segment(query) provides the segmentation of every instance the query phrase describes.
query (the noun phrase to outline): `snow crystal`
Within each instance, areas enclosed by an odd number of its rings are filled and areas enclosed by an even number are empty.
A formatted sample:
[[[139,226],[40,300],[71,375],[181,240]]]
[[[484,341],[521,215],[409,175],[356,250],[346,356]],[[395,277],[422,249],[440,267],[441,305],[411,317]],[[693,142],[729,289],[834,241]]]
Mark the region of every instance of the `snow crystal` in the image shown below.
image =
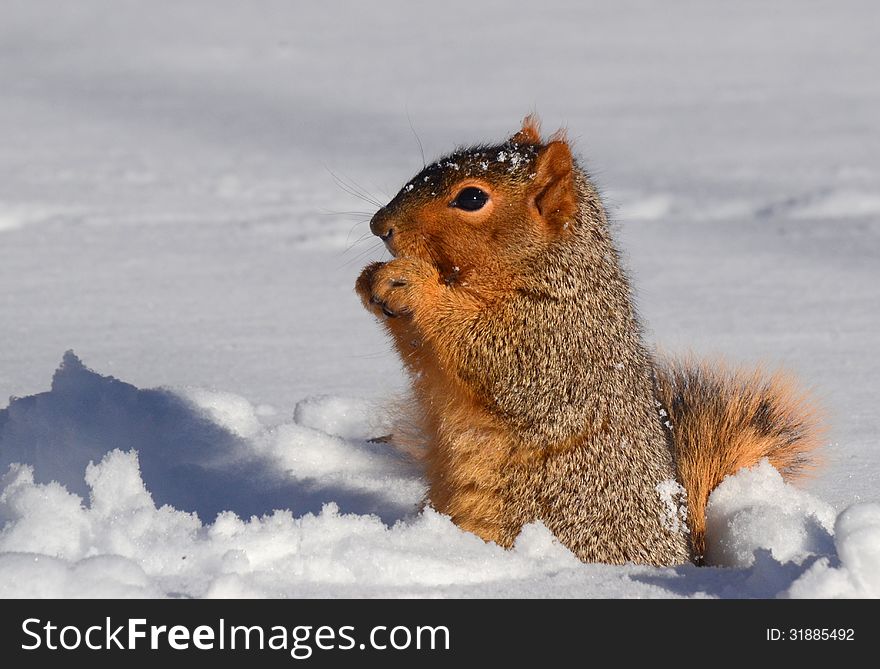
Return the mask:
[[[655,487],[665,508],[661,514],[661,521],[664,528],[673,533],[687,532],[687,493],[683,486],[673,479],[669,479],[660,482]]]
[[[510,166],[508,170],[510,172],[515,171],[523,163],[527,161],[527,158],[528,157],[517,151],[513,151],[510,155]]]

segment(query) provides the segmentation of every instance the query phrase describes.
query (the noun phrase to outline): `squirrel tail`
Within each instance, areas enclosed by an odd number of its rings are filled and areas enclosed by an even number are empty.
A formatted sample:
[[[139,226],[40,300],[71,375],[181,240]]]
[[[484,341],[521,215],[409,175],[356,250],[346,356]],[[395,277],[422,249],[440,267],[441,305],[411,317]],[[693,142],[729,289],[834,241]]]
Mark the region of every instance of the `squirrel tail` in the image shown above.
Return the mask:
[[[747,370],[732,368],[723,363],[696,362],[690,359],[659,360],[656,369],[657,397],[670,417],[675,456],[680,480],[688,495],[688,522],[696,563],[703,564],[705,554],[706,508],[710,493],[725,477],[766,457],[788,482],[800,478],[818,465],[815,450],[821,445],[824,432],[817,407],[804,391],[798,389],[792,378],[781,372],[766,374],[761,369]]]

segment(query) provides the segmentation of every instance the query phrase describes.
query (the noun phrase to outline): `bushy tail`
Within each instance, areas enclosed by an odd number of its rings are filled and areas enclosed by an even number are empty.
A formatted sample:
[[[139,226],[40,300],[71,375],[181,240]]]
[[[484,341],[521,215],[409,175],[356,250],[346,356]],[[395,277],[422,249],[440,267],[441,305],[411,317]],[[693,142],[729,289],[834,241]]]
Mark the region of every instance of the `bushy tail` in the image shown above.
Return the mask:
[[[657,397],[670,416],[674,449],[680,480],[688,494],[688,519],[696,562],[702,564],[705,551],[706,508],[710,493],[727,476],[766,457],[788,481],[798,479],[816,465],[814,450],[820,445],[823,433],[817,409],[804,392],[798,389],[792,379],[783,373],[766,374],[759,369],[751,370],[734,369],[722,363],[710,363],[671,359],[658,361],[657,370]]]

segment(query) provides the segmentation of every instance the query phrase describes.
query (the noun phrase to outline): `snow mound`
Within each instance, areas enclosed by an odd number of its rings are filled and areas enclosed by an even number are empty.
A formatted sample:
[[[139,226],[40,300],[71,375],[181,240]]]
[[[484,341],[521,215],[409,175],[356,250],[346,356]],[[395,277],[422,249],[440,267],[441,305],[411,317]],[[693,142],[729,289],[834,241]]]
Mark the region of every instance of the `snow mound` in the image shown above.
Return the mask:
[[[840,597],[880,597],[880,503],[856,503],[837,516],[831,507],[817,498],[784,482],[781,475],[766,459],[757,465],[725,479],[711,495],[707,512],[707,560],[713,565],[733,567],[750,567],[764,563],[799,565],[806,567],[784,594],[790,597],[817,598]]]
[[[13,400],[0,414],[0,462],[6,471],[0,478],[0,597],[426,597],[430,596],[607,597],[870,597],[880,595],[880,504],[859,504],[838,515],[824,502],[789,485],[766,461],[725,480],[711,496],[708,517],[708,556],[715,566],[663,568],[582,564],[539,522],[526,526],[510,551],[461,530],[447,517],[419,505],[426,489],[416,467],[386,445],[366,439],[384,426],[374,405],[368,401],[325,396],[302,400],[290,416],[257,408],[237,395],[207,390],[144,390],[91,371],[70,351],[55,375],[50,392]],[[670,481],[658,491],[669,496],[671,514],[678,520],[681,491]]]
[[[832,547],[831,537],[835,514],[829,505],[801,490],[785,483],[781,475],[766,459],[754,467],[740,471],[736,476],[726,478],[711,494],[707,510],[707,560],[710,564],[735,567],[750,567],[754,561],[754,553],[760,549],[768,550],[778,562],[794,561],[799,562],[812,555],[828,553]]]
[[[4,527],[0,535],[0,596],[150,596],[249,597],[314,595],[359,588],[364,594],[416,594],[423,588],[491,581],[525,579],[541,571],[553,573],[562,568],[581,565],[542,525],[527,527],[513,551],[505,551],[457,528],[449,519],[429,510],[410,521],[390,528],[373,515],[340,514],[337,504],[328,504],[318,513],[296,518],[287,510],[244,521],[232,512],[221,513],[212,524],[203,525],[194,514],[155,505],[140,476],[137,453],[112,450],[98,463],[89,466],[85,477],[90,491],[88,505],[56,483],[36,484],[31,466],[14,465],[3,480],[0,506]]]
[[[50,392],[12,400],[7,408],[0,411],[0,468],[16,463],[31,464],[36,483],[56,482],[73,494],[87,499],[90,491],[83,474],[90,462],[98,462],[114,448],[139,451],[142,478],[158,504],[196,513],[204,521],[228,510],[245,517],[268,513],[276,509],[294,509],[297,513],[318,512],[326,502],[336,502],[342,509],[373,513],[391,522],[416,509],[424,490],[415,472],[400,464],[400,456],[388,445],[341,439],[320,431],[291,423],[265,429],[255,408],[241,396],[204,390],[140,389],[111,377],[100,375],[86,368],[73,352],[67,352],[54,376]],[[373,478],[340,474],[354,470],[368,470]]]
[[[820,598],[848,598],[863,597],[880,598],[880,503],[859,503],[850,507],[838,516],[834,526],[834,541],[838,559],[825,557],[820,559],[790,587],[789,594],[793,597]]]

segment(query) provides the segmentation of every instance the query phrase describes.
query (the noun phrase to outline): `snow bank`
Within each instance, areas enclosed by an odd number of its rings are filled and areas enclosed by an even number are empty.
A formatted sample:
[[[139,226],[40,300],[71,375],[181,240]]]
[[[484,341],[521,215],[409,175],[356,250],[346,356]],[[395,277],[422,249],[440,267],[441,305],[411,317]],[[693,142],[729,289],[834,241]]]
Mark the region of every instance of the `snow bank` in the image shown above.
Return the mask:
[[[140,476],[137,453],[112,450],[97,464],[88,466],[85,478],[90,490],[88,505],[56,483],[35,484],[31,466],[13,465],[1,484],[0,509],[5,525],[0,535],[0,593],[4,596],[154,596],[158,595],[225,596],[330,595],[358,591],[367,594],[416,594],[424,588],[523,578],[568,567],[581,564],[541,526],[527,528],[514,551],[507,552],[458,529],[446,518],[430,510],[390,528],[373,515],[341,514],[337,505],[330,502],[320,512],[296,518],[287,510],[243,520],[230,511],[219,514],[212,524],[203,525],[194,514],[155,505]]]
[[[727,479],[711,497],[708,518],[709,556],[715,568],[582,565],[541,523],[526,526],[512,550],[504,550],[456,527],[447,517],[418,506],[425,490],[417,470],[387,445],[366,439],[387,427],[371,402],[337,397],[316,397],[299,402],[290,419],[232,394],[204,390],[144,390],[87,369],[72,352],[65,355],[49,392],[13,400],[0,414],[0,462],[7,471],[0,480],[0,596],[117,597],[474,596],[583,597],[772,597],[879,596],[880,584],[880,504],[858,504],[837,517],[827,504],[789,485],[766,462]]]
[[[331,429],[347,420],[347,440],[295,422],[271,426],[272,415],[261,417],[247,400],[228,393],[200,390],[141,389],[87,369],[72,352],[66,353],[48,392],[13,400],[0,414],[0,468],[15,463],[32,464],[36,483],[55,481],[74,494],[87,499],[90,490],[83,474],[90,462],[99,462],[111,449],[136,450],[140,455],[141,474],[156,503],[195,513],[203,520],[212,520],[219,512],[232,511],[243,517],[268,513],[276,509],[293,509],[297,514],[319,511],[326,502],[335,502],[344,510],[374,513],[390,523],[416,508],[424,491],[418,476],[389,445],[368,443],[371,434],[366,426],[360,436],[351,415],[363,411],[360,405],[349,406],[341,400],[323,410],[323,420],[328,421]],[[312,415],[312,425],[324,424]]]
[[[790,587],[789,594],[794,597],[826,598],[831,597],[880,597],[880,503],[860,503],[850,507],[837,517],[834,527],[834,542],[838,559],[825,557],[820,559]]]
[[[807,567],[795,580],[785,594],[791,597],[821,598],[834,597],[880,597],[880,503],[856,503],[837,516],[830,506],[817,498],[784,482],[780,473],[767,460],[724,480],[712,494],[707,511],[707,560],[714,565],[736,567],[751,567],[770,558],[777,564],[803,565]]]
[[[761,549],[769,550],[775,560],[782,562],[792,561],[799,562],[812,555],[828,553],[832,548],[831,537],[835,514],[830,506],[805,492],[785,483],[777,470],[765,460],[752,468],[743,470],[736,476],[727,478],[712,493],[707,511],[707,562],[720,566],[747,567],[752,565],[755,552]]]

